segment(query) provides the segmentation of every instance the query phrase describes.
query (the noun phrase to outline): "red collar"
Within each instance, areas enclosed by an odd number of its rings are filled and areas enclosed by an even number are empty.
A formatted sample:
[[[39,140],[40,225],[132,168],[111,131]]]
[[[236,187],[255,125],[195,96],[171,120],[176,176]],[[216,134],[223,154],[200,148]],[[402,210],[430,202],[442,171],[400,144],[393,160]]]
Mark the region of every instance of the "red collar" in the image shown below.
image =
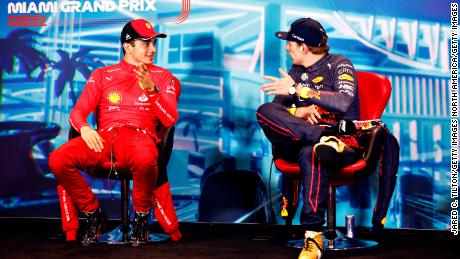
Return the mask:
[[[123,58],[120,63],[119,63],[122,68],[128,71],[132,71],[138,66],[131,64],[127,63]],[[153,68],[154,66],[152,64],[148,64],[150,65],[147,65],[147,67],[149,70]]]

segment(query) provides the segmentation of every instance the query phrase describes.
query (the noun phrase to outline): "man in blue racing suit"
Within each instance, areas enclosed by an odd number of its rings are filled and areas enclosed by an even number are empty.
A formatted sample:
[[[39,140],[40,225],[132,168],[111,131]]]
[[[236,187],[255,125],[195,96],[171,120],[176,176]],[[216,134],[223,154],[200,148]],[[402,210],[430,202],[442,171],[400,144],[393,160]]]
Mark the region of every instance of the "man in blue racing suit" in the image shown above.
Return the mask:
[[[285,159],[298,162],[302,172],[301,177],[303,204],[300,217],[301,224],[307,227],[305,246],[298,258],[321,258],[323,244],[320,230],[325,221],[325,211],[327,207],[327,167],[319,165],[319,157],[322,163],[349,163],[354,159],[355,153],[351,147],[358,142],[352,137],[335,137],[349,120],[359,119],[359,104],[357,80],[354,67],[348,59],[342,56],[329,54],[328,38],[324,29],[320,23],[310,18],[301,18],[292,23],[288,32],[277,32],[274,36],[287,41],[286,50],[294,63],[288,73],[279,68],[281,78],[266,75],[265,79],[272,81],[260,87],[270,95],[275,95],[273,102],[261,105],[257,112],[257,118],[266,136],[274,146],[275,152]]]

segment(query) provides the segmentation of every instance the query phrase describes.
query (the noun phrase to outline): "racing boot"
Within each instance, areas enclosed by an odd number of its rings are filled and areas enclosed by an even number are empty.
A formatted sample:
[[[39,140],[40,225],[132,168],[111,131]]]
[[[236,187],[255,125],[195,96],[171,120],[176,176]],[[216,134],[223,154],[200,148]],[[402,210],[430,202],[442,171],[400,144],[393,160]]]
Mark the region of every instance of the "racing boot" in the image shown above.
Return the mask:
[[[322,233],[320,232],[310,231],[306,231],[305,233],[304,246],[300,254],[299,255],[298,259],[320,259],[323,253],[323,242]]]
[[[345,144],[341,139],[345,139],[349,142],[351,142],[350,139],[354,139],[354,137],[350,137],[346,138],[342,137],[339,138],[334,136],[323,136],[317,144],[313,148],[314,153],[319,157],[321,162],[326,162],[334,164],[344,165],[347,164],[351,164],[354,160],[355,156],[355,152],[350,146]]]
[[[94,211],[85,213],[86,217],[86,219],[85,230],[82,238],[81,243],[84,246],[89,246],[98,243],[98,239],[101,234],[105,230],[107,223],[107,218],[100,208],[99,208]]]
[[[132,233],[130,241],[132,246],[135,247],[141,246],[147,243],[149,235],[148,226],[148,222],[149,212],[144,213],[136,212],[135,213],[134,224]]]

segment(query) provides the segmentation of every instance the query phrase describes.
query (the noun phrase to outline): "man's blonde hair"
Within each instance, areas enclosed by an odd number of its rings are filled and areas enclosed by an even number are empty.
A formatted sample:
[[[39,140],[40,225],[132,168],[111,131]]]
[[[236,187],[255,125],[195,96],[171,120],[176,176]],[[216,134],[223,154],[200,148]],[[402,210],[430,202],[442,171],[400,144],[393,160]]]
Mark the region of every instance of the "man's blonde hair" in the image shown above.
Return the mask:
[[[310,52],[314,54],[320,54],[327,53],[329,50],[330,49],[328,45],[327,44],[328,37],[327,36],[323,36],[321,42],[318,47],[307,46]]]

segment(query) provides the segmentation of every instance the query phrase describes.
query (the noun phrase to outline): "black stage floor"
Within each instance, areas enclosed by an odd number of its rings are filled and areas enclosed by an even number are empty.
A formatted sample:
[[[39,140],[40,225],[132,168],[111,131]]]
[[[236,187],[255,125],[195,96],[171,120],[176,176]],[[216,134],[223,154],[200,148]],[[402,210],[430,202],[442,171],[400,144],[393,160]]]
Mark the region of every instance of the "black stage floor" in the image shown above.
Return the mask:
[[[289,248],[284,245],[284,239],[286,227],[278,225],[236,224],[182,223],[181,228],[184,238],[178,242],[169,241],[151,244],[138,248],[126,246],[100,244],[89,248],[64,242],[60,227],[60,222],[55,219],[20,219],[0,218],[0,259],[17,258],[134,258],[244,258],[252,259],[259,258],[297,258],[300,249]],[[460,258],[459,252],[460,238],[447,231],[385,229],[379,237],[372,237],[366,229],[358,229],[358,237],[368,239],[378,239],[380,245],[376,248],[357,252],[326,253],[323,258],[455,258]],[[295,226],[294,231],[301,234],[300,226]],[[109,227],[114,227],[118,223],[111,221]],[[153,226],[151,231],[156,231],[159,226]]]

